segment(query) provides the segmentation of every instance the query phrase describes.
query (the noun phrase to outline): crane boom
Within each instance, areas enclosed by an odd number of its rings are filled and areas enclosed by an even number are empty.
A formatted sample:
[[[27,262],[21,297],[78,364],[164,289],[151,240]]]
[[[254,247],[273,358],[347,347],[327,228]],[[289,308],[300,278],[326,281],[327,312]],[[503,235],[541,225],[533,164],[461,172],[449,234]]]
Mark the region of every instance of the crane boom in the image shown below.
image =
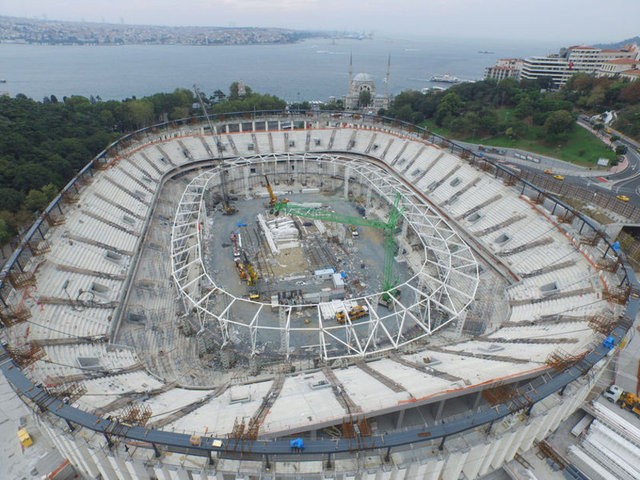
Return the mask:
[[[325,221],[344,224],[383,229],[387,228],[387,223],[382,221],[366,219],[361,217],[344,215],[314,207],[308,207],[287,203],[279,202],[274,205],[274,211],[276,214],[281,212],[286,214]]]
[[[236,213],[236,209],[230,205],[225,176],[226,175],[226,171],[224,167],[224,161],[222,144],[215,133],[215,129],[206,108],[205,103],[197,86],[194,84],[193,88],[210,129],[211,134],[216,144],[218,154],[220,173],[220,186],[223,202],[223,214],[230,215]]]
[[[383,281],[384,301],[389,303],[391,295],[395,296],[399,293],[396,289],[397,280],[393,275],[393,263],[396,245],[393,237],[396,225],[403,211],[399,207],[401,195],[397,193],[390,211],[389,217],[387,221],[373,220],[355,216],[344,215],[317,208],[308,207],[282,202],[278,202],[273,206],[273,210],[276,215],[281,212],[287,214],[313,219],[337,223],[382,229],[384,230],[385,238],[385,250],[383,276]]]
[[[264,175],[264,177],[266,181],[266,187],[268,191],[270,200],[269,205],[272,208],[274,208],[278,202],[277,203],[277,198],[274,193],[271,185],[267,176],[268,175]]]

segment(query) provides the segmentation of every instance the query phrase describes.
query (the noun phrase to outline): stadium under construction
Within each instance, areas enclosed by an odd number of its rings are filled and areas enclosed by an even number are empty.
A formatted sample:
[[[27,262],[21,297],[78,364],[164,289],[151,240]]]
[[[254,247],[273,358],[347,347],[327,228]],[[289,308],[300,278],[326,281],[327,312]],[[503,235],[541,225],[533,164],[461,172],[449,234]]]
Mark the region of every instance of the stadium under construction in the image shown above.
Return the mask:
[[[473,479],[497,469],[545,437],[578,408],[600,376],[637,313],[639,288],[634,274],[596,223],[503,167],[421,129],[379,117],[345,113],[251,112],[211,119],[193,118],[146,128],[118,140],[89,163],[63,190],[27,233],[2,272],[0,368],[22,400],[35,412],[41,429],[78,470],[89,478],[158,479],[302,478],[371,479]]]

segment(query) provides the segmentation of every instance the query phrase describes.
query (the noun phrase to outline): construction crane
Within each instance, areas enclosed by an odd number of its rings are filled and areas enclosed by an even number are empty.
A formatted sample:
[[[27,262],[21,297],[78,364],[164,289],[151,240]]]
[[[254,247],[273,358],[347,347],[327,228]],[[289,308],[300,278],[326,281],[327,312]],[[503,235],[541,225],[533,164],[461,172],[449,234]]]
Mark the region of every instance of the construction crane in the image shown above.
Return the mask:
[[[202,97],[201,93],[195,84],[193,88],[205,117],[212,135],[215,141],[218,152],[220,175],[220,187],[222,198],[223,215],[232,215],[236,213],[237,209],[231,206],[225,178],[227,170],[225,170],[225,164],[223,154],[223,146],[221,142],[216,136],[214,127],[206,108],[205,103]]]
[[[266,181],[266,187],[269,194],[270,201],[269,202],[269,207],[273,209],[275,207],[278,202],[278,200],[273,190],[268,178],[266,174],[265,173],[264,177]],[[280,201],[280,203],[284,204],[288,203],[288,199],[285,198]]]
[[[392,296],[398,298],[401,293],[396,287],[398,281],[393,274],[393,265],[396,246],[394,238],[394,233],[397,222],[402,212],[398,207],[401,196],[396,194],[387,222],[367,219],[361,217],[344,215],[325,210],[282,202],[277,202],[273,207],[274,215],[281,213],[330,222],[345,224],[353,226],[359,226],[375,228],[384,230],[385,240],[385,248],[383,278],[383,294],[378,302],[388,307],[392,302]]]

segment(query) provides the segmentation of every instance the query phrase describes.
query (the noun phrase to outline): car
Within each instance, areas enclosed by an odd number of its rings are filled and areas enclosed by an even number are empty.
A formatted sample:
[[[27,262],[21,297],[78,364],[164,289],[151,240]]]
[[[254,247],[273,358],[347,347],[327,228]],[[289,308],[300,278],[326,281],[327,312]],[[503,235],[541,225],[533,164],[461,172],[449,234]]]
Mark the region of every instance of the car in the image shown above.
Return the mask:
[[[630,201],[630,197],[629,197],[625,195],[617,195],[616,198],[621,201],[623,202],[627,202]]]
[[[564,181],[564,176],[557,174],[553,176],[554,179],[562,181],[563,179]]]
[[[552,175],[553,173],[554,172],[550,169],[545,169],[544,172],[546,174]]]

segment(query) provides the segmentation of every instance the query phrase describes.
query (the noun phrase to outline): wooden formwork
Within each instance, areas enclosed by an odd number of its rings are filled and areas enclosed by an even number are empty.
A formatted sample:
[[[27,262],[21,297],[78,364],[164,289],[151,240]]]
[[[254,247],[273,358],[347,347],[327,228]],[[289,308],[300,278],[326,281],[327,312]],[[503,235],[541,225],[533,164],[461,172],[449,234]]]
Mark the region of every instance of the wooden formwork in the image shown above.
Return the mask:
[[[11,272],[8,276],[9,281],[14,288],[19,289],[29,286],[36,286],[36,278],[33,272]]]
[[[19,305],[21,306],[13,307],[9,306],[1,309],[0,312],[0,320],[7,328],[23,322],[30,318],[32,315],[31,311],[23,305]]]

